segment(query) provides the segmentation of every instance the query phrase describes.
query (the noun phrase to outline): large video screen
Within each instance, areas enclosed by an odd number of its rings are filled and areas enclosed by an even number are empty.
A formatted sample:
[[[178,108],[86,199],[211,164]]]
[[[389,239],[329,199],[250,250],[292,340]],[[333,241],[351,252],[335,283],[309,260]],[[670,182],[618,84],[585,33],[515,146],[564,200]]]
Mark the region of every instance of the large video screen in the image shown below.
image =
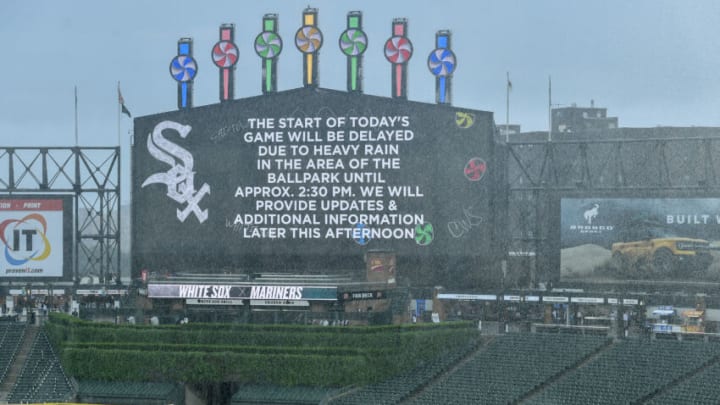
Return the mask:
[[[494,204],[499,194],[494,186],[503,168],[495,163],[492,113],[319,89],[300,89],[292,91],[155,115],[136,119],[133,152],[133,236],[134,268],[200,271],[238,266],[263,257],[276,259],[279,267],[291,269],[313,256],[326,264],[339,257],[362,258],[366,250],[390,250],[402,256],[423,257],[436,255],[497,256],[502,249],[493,249],[496,218]]]
[[[72,271],[72,198],[63,196],[0,196],[0,242],[2,246],[2,253],[0,257],[0,279],[48,280],[70,278]]]
[[[561,203],[560,259],[561,279],[566,280],[580,279],[587,280],[672,280],[695,281],[720,281],[720,199],[714,198],[562,198]]]

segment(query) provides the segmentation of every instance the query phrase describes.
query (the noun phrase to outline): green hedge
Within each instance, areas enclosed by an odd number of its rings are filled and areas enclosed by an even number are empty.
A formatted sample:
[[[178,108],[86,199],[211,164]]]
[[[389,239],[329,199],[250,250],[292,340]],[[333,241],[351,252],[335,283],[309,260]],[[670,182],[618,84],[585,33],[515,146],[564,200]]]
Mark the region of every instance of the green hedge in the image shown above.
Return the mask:
[[[341,386],[383,378],[383,370],[373,370],[363,356],[294,355],[288,354],[277,355],[217,352],[154,352],[123,350],[69,349],[63,351],[61,358],[65,369],[78,380],[86,379],[110,381],[177,381],[199,383],[205,383],[231,380],[257,384],[275,384],[287,386]]]
[[[63,346],[64,350],[71,349],[122,350],[138,351],[193,352],[228,352],[262,354],[285,354],[308,355],[362,355],[383,356],[392,354],[390,348],[381,349],[375,348],[307,346],[300,347],[284,346],[261,346],[227,345],[180,344],[136,342],[126,343],[86,342],[66,342]]]
[[[388,378],[445,353],[472,344],[479,336],[471,323],[460,323],[355,327],[333,327],[290,325],[196,324],[159,326],[117,325],[86,322],[68,316],[53,314],[45,326],[47,334],[59,352],[65,369],[76,378],[112,381],[179,381],[196,383],[225,381],[285,385],[327,386],[360,385]]]
[[[468,329],[468,324],[462,324],[465,328],[436,326],[430,327],[346,327],[294,326],[290,328],[263,328],[228,326],[222,329],[216,326],[206,329],[196,325],[190,328],[182,326],[160,327],[119,327],[100,324],[84,323],[60,326],[51,321],[48,331],[59,342],[115,342],[119,343],[142,342],[160,342],[172,344],[235,345],[258,346],[293,346],[380,347],[393,346],[415,340],[420,336],[430,336],[440,334],[454,334],[458,330]]]

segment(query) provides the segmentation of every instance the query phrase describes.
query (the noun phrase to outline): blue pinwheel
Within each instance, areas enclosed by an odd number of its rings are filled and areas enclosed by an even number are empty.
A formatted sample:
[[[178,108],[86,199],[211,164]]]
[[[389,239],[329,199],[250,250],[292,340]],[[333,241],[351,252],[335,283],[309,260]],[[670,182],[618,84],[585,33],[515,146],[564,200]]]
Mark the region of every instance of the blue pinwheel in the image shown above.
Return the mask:
[[[450,49],[444,48],[438,48],[431,52],[428,58],[428,67],[433,75],[441,77],[450,76],[456,68],[456,61],[455,54]]]
[[[177,81],[183,83],[192,81],[197,73],[197,64],[194,58],[188,55],[178,55],[171,61],[170,68],[171,76]]]

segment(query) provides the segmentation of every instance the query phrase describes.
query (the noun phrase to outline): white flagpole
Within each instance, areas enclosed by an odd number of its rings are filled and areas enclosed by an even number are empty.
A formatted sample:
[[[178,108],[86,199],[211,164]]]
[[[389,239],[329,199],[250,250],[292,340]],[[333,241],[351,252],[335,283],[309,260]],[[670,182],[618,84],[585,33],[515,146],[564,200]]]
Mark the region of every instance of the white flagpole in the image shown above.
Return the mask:
[[[510,96],[511,84],[509,76],[509,72],[510,71],[506,72],[507,76],[506,91],[506,125],[505,129],[506,135],[506,143],[509,142],[509,130],[510,100]]]
[[[74,90],[74,124],[75,146],[79,146],[78,124],[78,96],[77,85],[75,85]]]
[[[118,98],[117,107],[117,136],[118,146],[121,147],[121,122],[122,106],[120,102],[120,83],[118,80],[117,85]]]
[[[551,86],[552,88],[551,80],[551,76],[549,76],[548,98],[548,116],[549,122],[548,141],[552,141],[552,132],[553,128],[552,123],[552,99]]]
[[[118,153],[119,162],[118,163],[118,167],[120,171],[120,181],[122,185],[124,175],[122,171],[122,155],[121,128],[121,120],[122,108],[120,86],[119,80],[117,83],[117,131]],[[124,219],[122,215],[122,195],[119,195],[118,209],[118,221],[122,224]],[[118,274],[116,276],[118,280],[122,280],[122,256],[121,254],[117,261],[118,268],[117,269]],[[122,247],[122,238],[118,238],[118,250],[120,251]]]

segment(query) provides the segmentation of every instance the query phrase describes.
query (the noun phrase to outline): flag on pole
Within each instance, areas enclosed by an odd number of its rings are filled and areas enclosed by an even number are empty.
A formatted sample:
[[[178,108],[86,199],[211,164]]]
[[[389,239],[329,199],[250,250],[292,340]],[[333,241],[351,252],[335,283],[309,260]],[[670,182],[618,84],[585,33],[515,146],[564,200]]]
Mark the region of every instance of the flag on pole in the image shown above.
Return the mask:
[[[132,118],[132,116],[130,112],[125,105],[124,99],[121,93],[121,91],[119,85],[118,86],[118,101],[121,107],[122,113],[126,114],[128,117]]]

